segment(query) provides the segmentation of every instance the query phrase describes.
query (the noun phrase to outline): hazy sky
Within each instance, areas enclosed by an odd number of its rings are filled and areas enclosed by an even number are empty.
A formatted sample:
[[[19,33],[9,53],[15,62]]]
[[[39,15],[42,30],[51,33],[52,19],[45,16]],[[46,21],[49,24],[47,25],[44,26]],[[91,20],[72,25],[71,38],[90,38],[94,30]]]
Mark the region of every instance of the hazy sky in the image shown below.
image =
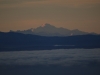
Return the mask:
[[[56,26],[57,27],[62,27],[70,29],[78,29],[83,31],[92,32],[100,33],[100,0],[0,0],[0,31],[18,30],[23,30],[31,28],[35,28],[45,23],[49,23]]]

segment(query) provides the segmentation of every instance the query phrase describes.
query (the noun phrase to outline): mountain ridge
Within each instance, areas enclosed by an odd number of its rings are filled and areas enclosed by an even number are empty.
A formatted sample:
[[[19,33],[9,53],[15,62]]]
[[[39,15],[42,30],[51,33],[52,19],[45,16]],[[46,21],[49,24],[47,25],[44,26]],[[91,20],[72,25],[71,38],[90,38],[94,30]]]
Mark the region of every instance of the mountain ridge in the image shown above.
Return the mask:
[[[28,34],[19,33],[15,32],[11,32],[3,33],[5,32],[0,32],[0,51],[13,51],[28,50],[45,50],[58,49],[62,49],[77,48],[100,48],[100,35],[90,35],[92,34],[87,35],[83,35],[67,36],[63,36],[65,37],[59,36],[60,37],[56,36],[43,36]]]
[[[27,34],[31,34],[45,36],[66,36],[79,35],[91,34],[93,33],[90,33],[78,30],[78,29],[71,30],[61,27],[58,28],[54,26],[47,23],[43,25],[36,28],[35,29],[31,28],[27,30],[24,30],[20,31],[22,30],[13,31],[11,32],[15,32]],[[96,34],[95,32],[94,34]]]

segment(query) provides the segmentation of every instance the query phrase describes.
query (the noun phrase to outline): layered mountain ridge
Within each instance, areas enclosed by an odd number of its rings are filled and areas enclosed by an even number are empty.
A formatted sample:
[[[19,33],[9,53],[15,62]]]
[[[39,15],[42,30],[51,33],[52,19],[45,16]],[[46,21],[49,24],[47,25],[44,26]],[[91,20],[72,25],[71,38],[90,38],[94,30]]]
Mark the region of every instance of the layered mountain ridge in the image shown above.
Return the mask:
[[[71,30],[67,29],[62,27],[58,28],[54,26],[47,23],[43,25],[34,29],[33,28],[26,30],[20,31],[22,30],[15,31],[19,33],[30,34],[38,35],[45,36],[66,36],[79,35],[91,34],[93,33],[90,33],[78,30],[79,29]]]

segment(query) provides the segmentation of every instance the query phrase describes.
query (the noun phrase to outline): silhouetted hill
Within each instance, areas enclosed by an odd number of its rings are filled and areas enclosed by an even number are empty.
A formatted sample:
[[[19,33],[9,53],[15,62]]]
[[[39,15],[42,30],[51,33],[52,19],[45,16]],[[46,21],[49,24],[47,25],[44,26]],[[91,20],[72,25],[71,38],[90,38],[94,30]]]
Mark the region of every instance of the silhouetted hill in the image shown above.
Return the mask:
[[[13,50],[35,50],[50,49],[65,48],[100,48],[100,35],[80,35],[74,36],[60,37],[54,36],[56,37],[50,37],[40,36],[36,35],[26,34],[11,32],[6,33],[2,32],[0,32],[0,51]]]
[[[21,31],[19,30],[15,32],[17,32],[27,34],[34,34],[32,35],[36,34],[34,35],[48,36],[67,36],[76,35],[80,35],[91,34],[93,33],[90,33],[78,30],[79,29],[71,30],[65,28],[61,28],[63,27],[58,28],[54,26],[49,24],[44,24],[46,25],[43,25],[39,27],[38,27],[35,29],[32,28],[27,30]]]

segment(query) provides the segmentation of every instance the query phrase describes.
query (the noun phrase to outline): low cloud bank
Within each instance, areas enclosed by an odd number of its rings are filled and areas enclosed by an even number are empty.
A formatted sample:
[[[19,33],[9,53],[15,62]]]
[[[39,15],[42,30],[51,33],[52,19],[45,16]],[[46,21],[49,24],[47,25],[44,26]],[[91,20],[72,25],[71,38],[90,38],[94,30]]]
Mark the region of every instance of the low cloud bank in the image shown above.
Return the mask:
[[[0,65],[58,65],[65,66],[80,65],[90,65],[88,66],[96,65],[100,65],[99,62],[100,64],[100,50],[98,49],[61,49],[57,50],[48,50],[32,51],[22,51],[6,52],[0,52]]]

